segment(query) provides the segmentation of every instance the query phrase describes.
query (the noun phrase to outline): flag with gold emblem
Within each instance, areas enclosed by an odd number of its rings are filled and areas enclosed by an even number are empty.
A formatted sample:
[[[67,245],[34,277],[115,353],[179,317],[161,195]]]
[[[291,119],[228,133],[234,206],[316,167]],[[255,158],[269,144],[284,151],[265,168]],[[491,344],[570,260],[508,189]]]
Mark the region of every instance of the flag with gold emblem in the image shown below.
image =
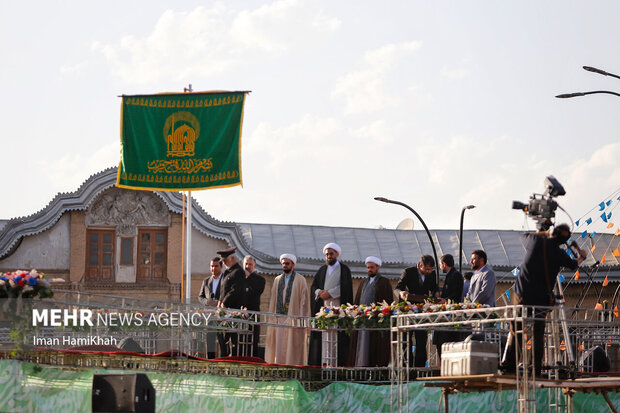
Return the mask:
[[[241,167],[241,137],[245,92],[210,92],[123,96],[121,119],[121,161],[118,169],[117,184],[121,188],[171,191],[204,189],[233,186],[242,184]]]

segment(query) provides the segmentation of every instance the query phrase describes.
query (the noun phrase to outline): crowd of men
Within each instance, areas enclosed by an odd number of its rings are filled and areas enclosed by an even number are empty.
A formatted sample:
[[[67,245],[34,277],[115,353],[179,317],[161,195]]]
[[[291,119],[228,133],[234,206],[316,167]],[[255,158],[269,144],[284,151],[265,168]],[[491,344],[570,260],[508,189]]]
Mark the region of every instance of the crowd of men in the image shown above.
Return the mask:
[[[402,300],[421,304],[429,299],[439,303],[470,301],[495,307],[496,303],[496,275],[487,262],[487,254],[482,250],[473,251],[470,262],[471,270],[463,276],[454,266],[454,257],[448,253],[440,257],[439,268],[444,275],[441,286],[436,283],[435,261],[431,255],[423,255],[415,266],[404,269],[394,289],[389,279],[381,276],[382,259],[372,255],[365,259],[367,276],[359,285],[354,296],[351,269],[339,260],[341,249],[337,243],[327,243],[323,249],[325,264],[318,269],[309,288],[304,277],[295,271],[297,259],[293,254],[287,253],[280,255],[282,273],[275,278],[271,290],[268,312],[272,314],[266,334],[264,359],[269,363],[321,366],[327,358],[335,356],[338,366],[388,366],[390,359],[389,332],[380,330],[374,331],[365,330],[353,331],[350,335],[343,331],[312,331],[309,336],[302,319],[318,313],[323,306],[333,307],[348,303],[359,305]],[[198,300],[205,305],[260,311],[260,297],[265,287],[265,279],[255,272],[255,260],[249,256],[244,257],[242,268],[237,261],[234,248],[218,251],[219,256],[211,260],[211,276],[204,280]],[[517,280],[515,296],[523,303],[540,305],[549,303],[548,298],[560,265],[572,268],[581,263],[586,252],[579,250],[579,261],[570,259],[559,247],[560,242],[565,242],[570,234],[566,226],[559,226],[554,233],[526,234],[525,239],[528,243],[526,257]],[[423,367],[427,365],[427,350],[428,330],[414,330],[409,339],[416,346],[408,346],[410,366]],[[218,341],[220,356],[236,355],[237,336],[231,333],[210,334],[212,349]],[[461,332],[436,331],[432,337],[440,357],[442,343],[463,340]],[[253,354],[258,356],[259,328],[257,324],[253,331]],[[536,325],[535,339],[540,350],[544,323]],[[540,360],[537,354],[537,373],[540,368]],[[279,329],[278,324],[288,326]]]

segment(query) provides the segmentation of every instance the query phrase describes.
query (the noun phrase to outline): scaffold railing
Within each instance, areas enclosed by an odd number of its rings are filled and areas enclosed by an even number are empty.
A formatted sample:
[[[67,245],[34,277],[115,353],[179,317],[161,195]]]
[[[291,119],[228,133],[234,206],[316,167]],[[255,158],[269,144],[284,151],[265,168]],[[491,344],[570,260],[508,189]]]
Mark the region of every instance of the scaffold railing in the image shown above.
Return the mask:
[[[502,359],[504,346],[510,333],[523,338],[520,344],[516,339],[515,363],[518,367],[515,373],[517,385],[519,411],[536,411],[536,378],[534,374],[534,353],[533,326],[535,321],[545,322],[544,351],[543,365],[546,369],[548,378],[558,379],[567,375],[574,378],[577,374],[594,372],[595,361],[591,349],[598,347],[603,354],[609,358],[610,348],[620,343],[620,322],[607,311],[576,309],[566,309],[558,307],[514,306],[447,311],[443,312],[396,315],[392,317],[392,369],[391,376],[393,388],[393,406],[408,406],[409,398],[407,383],[411,380],[410,373],[412,348],[415,344],[411,332],[416,330],[457,331],[476,334],[483,340],[497,343],[498,359]],[[566,411],[568,405],[560,390],[554,389],[554,394],[549,395],[550,403],[556,411]],[[571,358],[569,349],[575,356]]]

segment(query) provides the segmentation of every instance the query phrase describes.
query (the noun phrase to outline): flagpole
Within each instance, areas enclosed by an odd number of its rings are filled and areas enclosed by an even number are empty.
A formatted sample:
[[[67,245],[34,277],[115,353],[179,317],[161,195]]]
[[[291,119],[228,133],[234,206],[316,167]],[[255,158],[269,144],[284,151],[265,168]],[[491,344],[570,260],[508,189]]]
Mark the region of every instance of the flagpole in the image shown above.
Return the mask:
[[[192,204],[191,191],[187,191],[187,210],[186,217],[187,215],[186,236],[186,289],[185,296],[186,300],[186,304],[190,304],[191,300],[191,239],[192,217]]]
[[[185,301],[185,267],[185,234],[186,214],[185,216],[186,208],[186,198],[185,194],[182,194],[183,203],[182,204],[182,218],[181,225],[182,237],[181,244],[182,242],[181,249],[181,302]]]
[[[192,204],[191,191],[187,191],[187,214],[186,237],[186,292],[185,296],[186,300],[186,304],[190,305],[191,301],[191,239],[192,217]],[[189,84],[188,88],[184,88],[184,93],[193,93],[192,85]]]

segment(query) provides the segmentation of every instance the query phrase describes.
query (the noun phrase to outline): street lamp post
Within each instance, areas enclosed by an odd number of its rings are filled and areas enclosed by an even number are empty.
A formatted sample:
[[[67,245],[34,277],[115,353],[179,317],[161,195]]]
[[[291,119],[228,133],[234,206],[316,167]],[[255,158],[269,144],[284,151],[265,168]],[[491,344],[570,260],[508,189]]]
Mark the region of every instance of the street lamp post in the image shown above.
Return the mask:
[[[378,201],[400,205],[406,208],[414,214],[419,220],[422,224],[429,238],[431,244],[436,265],[435,272],[437,285],[439,285],[439,264],[437,256],[435,245],[429,230],[427,226],[419,214],[412,208],[408,205],[404,203],[398,201],[390,200],[386,198],[382,197],[375,197],[374,199]]]
[[[570,98],[589,95],[594,94],[608,94],[618,96],[620,97],[620,93],[604,90],[598,90],[596,91],[580,92],[561,94],[556,96],[556,98]],[[620,76],[592,67],[588,66],[583,66],[584,70],[599,74],[606,76],[610,76],[615,78],[620,79]]]
[[[464,214],[467,209],[471,209],[475,208],[475,205],[468,205],[464,207],[463,207],[461,212],[460,221],[459,247],[459,271],[462,275],[462,265],[463,249],[462,244],[463,246],[463,228]]]

